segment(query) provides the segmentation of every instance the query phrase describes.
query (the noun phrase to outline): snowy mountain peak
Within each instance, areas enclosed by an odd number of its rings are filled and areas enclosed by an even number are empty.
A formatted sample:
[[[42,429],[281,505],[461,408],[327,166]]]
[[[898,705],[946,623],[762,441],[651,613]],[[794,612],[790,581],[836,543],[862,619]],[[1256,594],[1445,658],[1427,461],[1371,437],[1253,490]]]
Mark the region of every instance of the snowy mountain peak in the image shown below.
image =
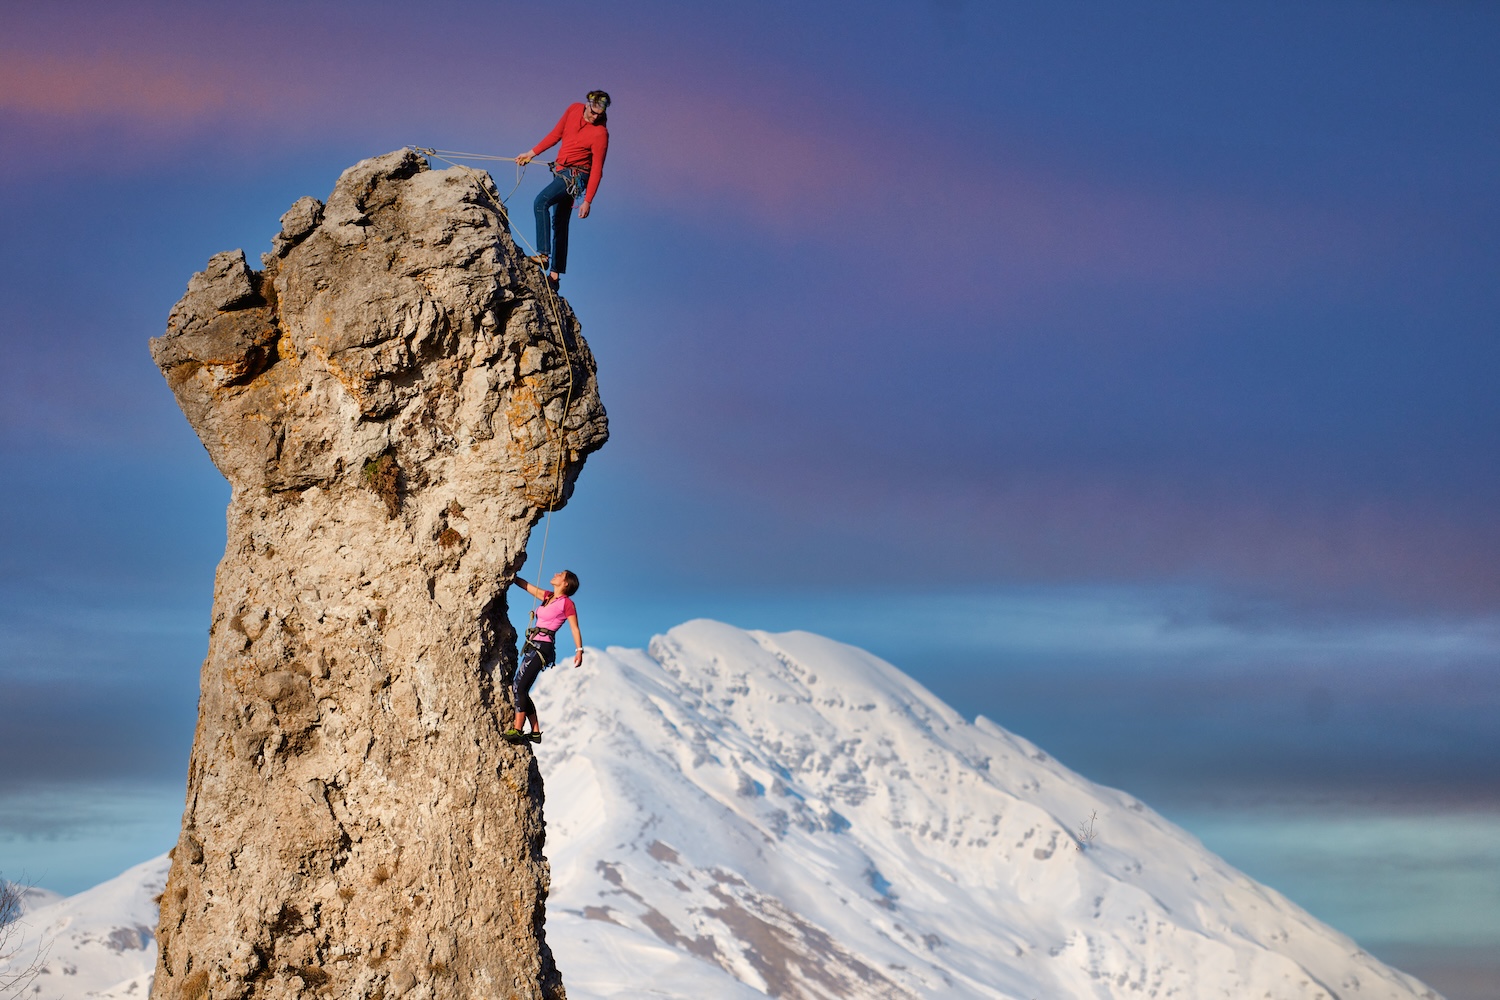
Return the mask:
[[[597,996],[640,996],[640,984],[692,979],[694,994],[819,997],[1159,997],[1383,998],[1435,996],[1420,984],[1363,953],[1354,943],[1208,853],[1199,842],[1124,793],[1094,785],[988,720],[969,722],[900,671],[868,653],[807,633],[768,634],[697,620],[654,639],[648,651],[612,649],[544,678],[543,720],[555,726],[538,752],[547,787],[554,879],[548,929],[570,989]]]
[[[545,738],[535,749],[545,781],[552,884],[546,931],[572,1000],[703,998],[813,1000],[1141,998],[1296,1000],[1438,1000],[1438,996],[1207,852],[1199,842],[1124,793],[1092,784],[989,720],[970,722],[894,667],[863,651],[807,633],[766,634],[695,620],[654,639],[647,650],[592,651],[581,669],[554,668],[537,685]],[[88,892],[38,909],[25,919],[50,939],[46,993],[62,998],[146,996],[155,948],[147,943],[167,865],[160,857]]]
[[[0,880],[0,888],[9,885],[16,897],[15,916],[20,916],[59,901],[64,898],[62,894],[43,888],[22,883],[7,883]]]
[[[39,898],[51,900],[28,910],[15,922],[13,945],[0,960],[0,980],[6,972],[35,965],[39,972],[28,993],[46,1000],[61,998],[147,998],[156,958],[155,931],[158,911],[156,900],[164,887],[170,859],[163,855],[133,867],[118,876],[74,896],[64,898],[43,889]]]

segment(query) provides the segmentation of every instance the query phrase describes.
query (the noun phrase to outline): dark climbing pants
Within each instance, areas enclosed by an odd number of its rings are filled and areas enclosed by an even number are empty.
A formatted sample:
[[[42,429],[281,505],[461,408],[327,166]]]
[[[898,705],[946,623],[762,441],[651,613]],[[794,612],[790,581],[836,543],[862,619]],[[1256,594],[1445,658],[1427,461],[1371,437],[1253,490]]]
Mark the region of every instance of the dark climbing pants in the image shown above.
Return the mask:
[[[530,696],[529,691],[543,669],[555,661],[554,647],[552,643],[535,643],[528,641],[523,648],[522,658],[515,675],[512,686],[514,704],[517,712],[528,715],[536,715],[535,705]]]
[[[570,220],[576,194],[587,191],[588,174],[568,168],[557,168],[553,179],[539,194],[534,202],[537,253],[550,255],[550,270],[559,274],[565,273]]]

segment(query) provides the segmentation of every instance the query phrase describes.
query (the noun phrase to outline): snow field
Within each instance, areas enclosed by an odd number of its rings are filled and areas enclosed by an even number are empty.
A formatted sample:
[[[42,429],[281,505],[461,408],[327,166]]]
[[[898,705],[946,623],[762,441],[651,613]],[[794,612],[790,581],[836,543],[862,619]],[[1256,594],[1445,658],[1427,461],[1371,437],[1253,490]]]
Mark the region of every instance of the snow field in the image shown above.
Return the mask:
[[[572,1000],[747,1000],[769,994],[793,1000],[1176,998],[1183,1000],[1389,1000],[1437,997],[1419,982],[1378,962],[1276,893],[1250,880],[1132,797],[1088,781],[986,718],[970,723],[896,668],[859,650],[807,633],[766,634],[695,620],[654,639],[649,649],[590,651],[582,668],[559,667],[544,674],[535,693],[547,738],[534,748],[544,778],[552,879],[547,932]],[[156,905],[168,864],[163,855],[75,897],[30,902],[21,944],[45,946],[44,995],[49,999],[146,997],[154,964]],[[1085,845],[1078,830],[1093,815],[1096,837]]]

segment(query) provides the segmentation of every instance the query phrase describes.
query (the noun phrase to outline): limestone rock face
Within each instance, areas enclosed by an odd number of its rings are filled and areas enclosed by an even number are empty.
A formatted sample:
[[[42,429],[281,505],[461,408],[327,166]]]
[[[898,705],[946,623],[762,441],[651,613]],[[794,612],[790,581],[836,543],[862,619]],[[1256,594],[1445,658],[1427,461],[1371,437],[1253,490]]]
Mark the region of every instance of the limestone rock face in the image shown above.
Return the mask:
[[[512,710],[503,680],[513,666],[515,636],[506,617],[506,592],[541,512],[563,505],[586,456],[608,437],[592,359],[572,312],[516,250],[492,184],[466,170],[431,171],[417,155],[401,150],[347,169],[325,205],[305,197],[292,206],[259,272],[238,252],[218,254],[192,281],[151,350],[184,412],[232,488],[225,556],[219,566],[183,824],[161,907],[155,996],[188,1000],[251,997],[564,998],[564,990],[542,933],[549,871],[543,852],[542,783],[530,751],[499,738]]]

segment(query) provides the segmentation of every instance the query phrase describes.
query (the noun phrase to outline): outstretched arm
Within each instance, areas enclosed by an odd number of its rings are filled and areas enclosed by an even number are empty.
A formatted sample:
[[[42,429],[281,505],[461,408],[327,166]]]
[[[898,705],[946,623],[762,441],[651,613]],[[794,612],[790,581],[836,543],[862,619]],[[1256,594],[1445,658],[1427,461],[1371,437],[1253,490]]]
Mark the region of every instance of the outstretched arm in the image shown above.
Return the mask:
[[[583,657],[583,649],[582,645],[581,632],[576,614],[569,616],[567,620],[570,625],[576,648],[573,664],[575,668],[581,665]]]
[[[520,586],[530,594],[535,597],[541,600],[548,600],[553,596],[551,591],[547,591],[531,584],[519,577],[515,577],[512,581],[513,585]]]

